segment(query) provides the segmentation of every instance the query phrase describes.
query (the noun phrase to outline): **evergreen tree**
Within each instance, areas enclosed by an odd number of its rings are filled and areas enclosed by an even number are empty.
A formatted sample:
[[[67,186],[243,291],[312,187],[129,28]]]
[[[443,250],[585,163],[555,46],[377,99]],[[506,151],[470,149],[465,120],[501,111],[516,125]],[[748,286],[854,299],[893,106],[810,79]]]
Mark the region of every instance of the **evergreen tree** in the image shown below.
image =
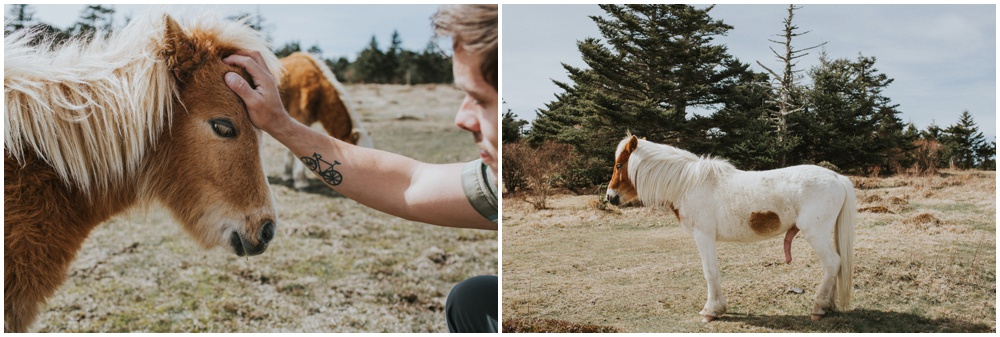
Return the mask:
[[[252,29],[260,32],[268,43],[272,42],[272,38],[269,31],[265,27],[265,23],[266,21],[260,12],[260,7],[258,6],[255,14],[246,12],[242,12],[237,15],[227,17],[228,20],[237,21],[244,20],[245,24]]]
[[[808,108],[802,116],[807,126],[798,128],[795,133],[804,139],[797,149],[799,157],[812,162],[827,161],[846,171],[866,172],[877,168],[886,173],[899,166],[897,152],[904,151],[909,146],[902,136],[903,126],[898,116],[899,112],[889,98],[883,95],[883,90],[894,81],[874,68],[876,58],[860,56],[855,62],[845,59],[829,60],[824,53],[820,59],[821,63],[809,72],[815,86],[807,92]]]
[[[87,39],[95,38],[98,31],[103,33],[102,37],[107,37],[112,31],[114,24],[114,16],[115,10],[113,6],[107,7],[100,5],[89,5],[81,12],[81,16],[78,20],[69,30],[74,37],[81,37]]]
[[[31,26],[33,23],[33,18],[35,11],[27,4],[13,4],[10,8],[8,15],[9,20],[6,21],[4,33],[5,36],[12,32]]]
[[[318,44],[313,44],[315,45],[310,46],[307,50],[308,53],[320,56],[322,55],[322,50],[319,46]]]
[[[968,169],[976,167],[985,160],[989,160],[989,158],[983,158],[982,154],[989,151],[990,144],[986,143],[985,138],[979,130],[968,110],[964,110],[960,116],[959,120],[954,124],[946,129],[942,142],[945,147],[949,148],[949,158],[945,159],[954,163],[957,168],[962,169]]]
[[[554,139],[574,145],[584,157],[597,158],[610,166],[617,141],[625,136],[626,129],[654,141],[683,146],[689,139],[703,137],[687,127],[687,108],[695,106],[707,107],[723,102],[722,94],[735,83],[748,66],[740,63],[728,54],[725,46],[711,44],[713,37],[727,33],[733,27],[710,17],[708,12],[713,8],[699,9],[686,5],[600,5],[610,18],[591,16],[604,39],[588,38],[577,44],[588,70],[563,64],[572,83],[555,82],[566,93],[556,95],[556,100],[537,112],[539,116],[533,125],[531,138],[534,143],[544,139]]]
[[[730,87],[723,97],[722,108],[709,117],[696,116],[688,123],[689,127],[704,135],[700,142],[693,138],[689,143],[688,150],[696,153],[707,154],[725,158],[741,169],[754,170],[761,170],[777,168],[783,166],[780,159],[787,150],[779,136],[779,131],[774,128],[768,114],[774,106],[765,102],[771,97],[766,74],[748,71],[743,74],[736,85]]]
[[[361,51],[358,56],[352,64],[353,77],[351,80],[352,82],[375,83],[387,83],[387,79],[385,75],[384,64],[385,55],[380,49],[376,37],[373,35],[367,48]]]
[[[393,84],[403,83],[403,73],[405,69],[401,65],[400,60],[401,46],[402,42],[399,36],[398,31],[394,30],[390,41],[390,45],[384,56],[382,63],[382,67],[383,74],[380,76],[386,81],[383,83],[395,83]]]
[[[502,144],[505,144],[517,142],[522,138],[524,132],[524,128],[528,123],[527,121],[519,119],[518,116],[513,113],[511,109],[509,109],[503,114],[502,123]]]
[[[295,40],[296,41],[291,41],[285,44],[279,48],[273,51],[277,57],[282,58],[290,55],[295,52],[299,52],[302,50],[299,41]]]
[[[987,144],[984,141],[984,145],[977,149],[976,153],[979,161],[978,167],[983,170],[987,170],[996,171],[996,153],[997,153],[995,140]]]
[[[325,62],[337,78],[341,81],[346,81],[347,77],[347,72],[351,62],[344,57],[341,57],[335,60],[330,59],[326,59]]]
[[[932,121],[924,131],[920,131],[920,137],[924,139],[928,139],[939,140],[944,130],[939,126],[932,120]]]

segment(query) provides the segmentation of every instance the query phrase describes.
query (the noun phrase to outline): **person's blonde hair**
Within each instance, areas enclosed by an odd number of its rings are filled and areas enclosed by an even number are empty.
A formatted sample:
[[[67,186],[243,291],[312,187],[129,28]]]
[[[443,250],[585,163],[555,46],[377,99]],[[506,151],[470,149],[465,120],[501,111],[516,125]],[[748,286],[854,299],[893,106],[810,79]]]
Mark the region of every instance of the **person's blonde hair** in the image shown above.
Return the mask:
[[[476,54],[482,55],[483,59],[480,70],[484,80],[491,84],[494,89],[498,89],[498,6],[494,4],[477,4],[473,5],[442,5],[432,18],[435,36],[450,36],[453,41],[453,48]]]

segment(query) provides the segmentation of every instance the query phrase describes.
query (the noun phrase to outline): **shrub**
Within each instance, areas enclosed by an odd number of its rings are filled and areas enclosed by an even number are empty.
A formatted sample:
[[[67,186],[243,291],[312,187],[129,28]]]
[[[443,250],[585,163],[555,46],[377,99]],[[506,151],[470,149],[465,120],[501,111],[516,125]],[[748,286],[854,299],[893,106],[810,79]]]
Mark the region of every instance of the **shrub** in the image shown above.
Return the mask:
[[[504,184],[510,193],[519,188],[527,187],[530,191],[526,197],[526,201],[532,204],[537,209],[548,209],[547,199],[561,182],[565,180],[567,166],[578,157],[572,146],[551,141],[545,141],[535,148],[519,143],[509,143],[504,145]],[[506,172],[511,164],[512,172]],[[506,179],[513,179],[509,184]]]

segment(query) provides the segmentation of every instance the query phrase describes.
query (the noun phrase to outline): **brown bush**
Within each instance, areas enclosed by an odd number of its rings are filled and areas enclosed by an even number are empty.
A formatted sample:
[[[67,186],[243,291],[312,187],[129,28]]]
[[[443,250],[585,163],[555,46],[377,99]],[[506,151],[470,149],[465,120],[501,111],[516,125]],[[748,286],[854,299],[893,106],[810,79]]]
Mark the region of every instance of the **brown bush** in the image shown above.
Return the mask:
[[[935,140],[919,139],[913,142],[915,149],[910,152],[914,162],[913,166],[909,170],[909,174],[924,176],[938,174],[937,165],[939,158],[939,154],[942,147],[940,143]]]
[[[548,209],[547,200],[553,193],[565,175],[567,165],[578,157],[573,147],[567,144],[558,143],[551,141],[546,141],[536,148],[533,148],[525,144],[515,143],[504,144],[504,180],[508,179],[508,174],[517,177],[512,179],[523,179],[523,186],[516,187],[525,187],[530,190],[525,199],[537,209]],[[508,163],[512,163],[516,168],[508,173]],[[512,188],[505,182],[509,192],[513,192]]]
[[[501,172],[504,190],[504,192],[514,193],[527,187],[527,180],[523,168],[522,159],[525,145],[518,142],[508,143],[503,145],[502,163],[501,164],[502,168]]]

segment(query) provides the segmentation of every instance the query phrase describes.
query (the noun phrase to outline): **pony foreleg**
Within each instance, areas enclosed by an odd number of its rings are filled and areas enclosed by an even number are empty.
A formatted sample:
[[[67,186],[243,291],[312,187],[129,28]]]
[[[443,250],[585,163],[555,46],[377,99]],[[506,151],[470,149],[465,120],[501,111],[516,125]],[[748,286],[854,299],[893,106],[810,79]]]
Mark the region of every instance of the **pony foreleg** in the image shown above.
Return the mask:
[[[293,187],[298,190],[302,190],[309,186],[306,174],[306,170],[305,166],[293,153],[289,151],[289,161],[286,167],[286,174],[290,177],[285,180],[289,179],[293,180]]]
[[[288,181],[293,179],[293,170],[298,160],[292,152],[288,151],[283,173],[281,177],[283,181]]]
[[[703,317],[703,322],[709,322],[724,314],[726,310],[727,303],[721,287],[721,275],[718,266],[718,260],[714,235],[710,235],[694,230],[694,237],[701,257],[704,274],[707,284],[707,289],[708,297],[705,306],[700,312]]]
[[[56,291],[66,278],[67,271],[86,235],[71,232],[68,237],[60,237],[60,235],[46,232],[34,232],[19,238],[13,238],[9,235],[5,236],[5,241],[4,286],[4,332],[26,332],[36,319],[40,308]],[[5,223],[5,230],[9,232],[19,231],[24,232],[24,228],[16,228]]]

